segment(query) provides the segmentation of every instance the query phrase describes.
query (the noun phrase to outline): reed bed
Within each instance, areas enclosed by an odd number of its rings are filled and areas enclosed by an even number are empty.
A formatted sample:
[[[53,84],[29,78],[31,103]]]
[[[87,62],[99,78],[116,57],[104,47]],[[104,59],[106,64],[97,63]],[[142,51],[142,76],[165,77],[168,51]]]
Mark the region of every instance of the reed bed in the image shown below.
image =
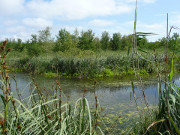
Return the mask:
[[[135,74],[131,71],[133,71],[133,62],[137,63],[137,61],[125,52],[115,52],[107,51],[106,53],[102,52],[98,53],[94,53],[89,55],[83,55],[83,57],[79,56],[80,55],[74,56],[61,54],[41,56],[29,58],[29,57],[24,56],[16,58],[13,54],[13,53],[8,56],[7,61],[9,68],[13,71],[19,71],[30,72],[34,74],[41,74],[56,73],[58,72],[60,76],[68,77],[74,77],[85,78],[89,77],[93,78],[94,77],[115,76],[121,76],[127,74]],[[163,63],[161,62],[165,60],[165,56],[163,53],[149,52],[148,51],[148,55],[142,52],[141,53],[141,58],[139,58],[139,64],[140,70],[142,70],[145,74],[156,73],[156,69],[152,62],[155,58],[158,63]],[[159,65],[159,66],[163,73],[163,65]],[[170,62],[170,58],[168,58],[168,62]]]
[[[141,135],[139,134],[148,135],[176,135],[180,134],[180,125],[179,121],[180,115],[179,109],[180,111],[180,87],[173,82],[172,81],[173,75],[175,72],[174,60],[176,60],[176,65],[180,64],[179,63],[179,56],[176,56],[175,51],[177,46],[177,42],[174,43],[172,47],[174,48],[174,50],[171,54],[171,56],[168,55],[168,46],[171,30],[176,29],[178,28],[174,27],[171,27],[169,31],[168,28],[168,13],[167,16],[167,34],[164,52],[165,59],[161,61],[157,61],[157,57],[156,54],[153,61],[155,68],[156,66],[157,74],[159,103],[158,104],[157,109],[153,110],[150,109],[148,103],[146,99],[146,95],[144,94],[143,81],[138,69],[134,68],[135,69],[135,73],[140,83],[140,89],[142,92],[142,96],[141,101],[147,109],[146,111],[145,109],[139,110],[138,107],[137,108],[138,113],[139,111],[139,121],[137,121],[134,127],[130,130],[129,130],[128,134],[136,134]],[[136,32],[137,12],[137,0],[136,1],[135,17],[134,26],[134,35],[133,54],[135,58],[136,58],[138,62],[133,64],[135,67],[136,63],[139,68],[139,61],[140,63],[139,57],[143,57],[139,53],[139,51],[143,51],[146,55],[148,53],[147,52],[143,50],[139,50],[137,46],[137,37],[140,36],[146,36],[152,33],[150,33]],[[134,100],[137,106],[138,106],[137,98],[134,89],[133,81],[132,83],[132,88]],[[164,66],[165,79],[160,78],[162,74],[160,66]],[[168,62],[168,56],[171,60],[171,62]],[[164,84],[164,88],[162,88],[162,84]]]
[[[167,134],[172,135],[176,135],[180,134],[180,87],[171,81],[174,71],[174,61],[179,62],[178,58],[175,59],[175,51],[169,53],[173,55],[168,55],[168,40],[169,36],[167,32],[167,41],[165,51],[165,53],[160,53],[156,50],[149,52],[138,47],[137,38],[142,36],[146,36],[153,33],[136,32],[137,14],[137,0],[136,0],[136,4],[134,26],[133,43],[131,48],[132,54],[127,53],[127,54],[120,52],[115,53],[103,52],[102,56],[100,52],[96,52],[89,50],[83,51],[77,50],[73,52],[73,55],[67,52],[58,52],[48,57],[39,56],[30,58],[28,55],[19,54],[18,58],[13,57],[13,52],[8,58],[8,64],[12,67],[18,68],[22,71],[29,71],[33,73],[46,73],[51,72],[66,76],[77,76],[81,78],[91,76],[89,77],[117,76],[123,73],[135,74],[139,82],[139,86],[142,94],[141,98],[137,97],[134,89],[134,85],[132,81],[132,93],[139,115],[139,119],[131,129],[124,134],[139,135],[150,135],[155,134],[165,135]],[[106,127],[102,129],[100,126],[103,122],[100,115],[100,110],[101,110],[95,90],[96,80],[94,83],[94,98],[95,102],[94,111],[90,110],[89,104],[85,96],[85,91],[81,98],[78,99],[73,106],[67,102],[62,102],[62,91],[60,83],[56,80],[56,87],[53,91],[52,95],[47,96],[43,94],[42,90],[34,80],[31,95],[25,99],[22,99],[17,87],[17,98],[15,98],[11,90],[9,78],[7,71],[6,61],[6,57],[10,50],[5,48],[7,43],[6,41],[0,46],[1,64],[1,83],[0,87],[1,93],[0,93],[3,109],[0,113],[0,133],[4,135],[28,134],[45,135],[51,134],[70,135],[79,135],[81,134],[86,135],[105,134],[103,133],[111,134],[111,130],[113,130],[114,126]],[[142,79],[142,74],[153,72],[157,73],[157,77],[159,84],[159,102],[158,107],[154,110],[151,109],[146,98],[144,87],[144,83]],[[165,80],[161,80],[161,74],[165,72]],[[165,88],[161,88],[161,84],[165,83]],[[141,110],[138,108],[140,102],[142,106]],[[167,73],[169,73],[169,78],[167,81]],[[168,65],[172,65],[169,70]]]
[[[3,108],[0,112],[0,133],[4,135],[12,135],[21,134],[25,135],[34,134],[39,135],[44,134],[49,135],[47,134],[52,134],[57,135],[55,134],[67,135],[71,134],[73,135],[84,134],[88,134],[92,135],[97,134],[103,134],[103,133],[99,125],[101,121],[99,113],[100,108],[98,104],[98,100],[95,94],[95,110],[93,111],[90,110],[89,104],[85,96],[85,91],[81,98],[76,101],[73,106],[67,102],[62,102],[62,91],[61,87],[60,82],[56,81],[56,86],[51,95],[47,96],[43,94],[42,90],[33,79],[33,83],[32,90],[30,96],[23,99],[19,92],[18,87],[16,88],[17,96],[16,98],[11,91],[10,82],[8,74],[5,60],[7,55],[10,50],[11,49],[5,50],[6,45],[6,41],[0,46],[1,50],[1,78],[2,76],[1,83],[1,90],[2,94],[0,94]]]

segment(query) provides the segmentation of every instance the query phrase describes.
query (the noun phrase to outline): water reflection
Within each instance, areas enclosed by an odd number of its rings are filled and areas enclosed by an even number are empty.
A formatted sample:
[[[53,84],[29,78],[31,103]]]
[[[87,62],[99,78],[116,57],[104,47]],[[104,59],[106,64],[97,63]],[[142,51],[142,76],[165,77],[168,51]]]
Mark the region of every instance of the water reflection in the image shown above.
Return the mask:
[[[64,94],[63,97],[63,102],[66,102],[68,98],[73,104],[80,96],[81,98],[83,94],[83,90],[86,88],[87,89],[86,96],[91,105],[92,109],[94,105],[95,107],[94,98],[94,94],[95,90],[98,97],[99,102],[104,111],[103,110],[102,114],[107,116],[103,118],[107,125],[108,124],[113,123],[114,120],[120,116],[120,119],[118,119],[118,124],[117,126],[125,129],[125,126],[127,129],[127,126],[131,126],[133,120],[137,119],[137,114],[136,107],[134,103],[134,100],[132,96],[132,92],[131,81],[135,81],[136,80],[128,80],[124,81],[120,79],[102,80],[98,80],[97,83],[98,81],[94,92],[94,81],[92,80],[67,79],[66,79],[59,79]],[[152,78],[143,80],[145,84],[144,86],[146,97],[147,100],[150,105],[157,105],[158,101],[158,95],[157,78],[155,77]],[[25,97],[29,96],[30,92],[30,83],[32,82],[32,78],[29,75],[25,74],[19,73],[17,74],[16,75],[16,79],[19,90],[23,97]],[[52,78],[39,76],[33,76],[41,89],[52,94],[54,89],[55,89],[56,83],[56,78]],[[142,97],[142,93],[140,88],[136,86],[135,87],[136,98]],[[180,85],[180,80],[179,75],[175,75],[173,80],[176,84]],[[15,83],[11,78],[11,86],[13,90],[14,94],[15,92],[16,94]],[[162,85],[162,89],[164,87],[163,83]],[[140,100],[138,100],[138,103],[140,103]]]

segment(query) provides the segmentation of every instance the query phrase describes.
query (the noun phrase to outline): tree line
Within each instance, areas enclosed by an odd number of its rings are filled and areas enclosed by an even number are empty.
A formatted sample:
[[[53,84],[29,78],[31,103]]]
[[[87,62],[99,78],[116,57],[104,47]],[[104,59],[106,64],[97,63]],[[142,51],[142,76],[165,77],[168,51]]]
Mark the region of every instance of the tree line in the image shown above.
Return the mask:
[[[114,51],[121,50],[127,50],[131,48],[132,44],[132,35],[121,35],[121,33],[113,33],[111,37],[107,31],[102,32],[101,37],[97,37],[94,32],[90,29],[86,31],[82,31],[80,32],[76,29],[72,34],[65,29],[60,29],[54,40],[51,36],[50,28],[48,27],[47,27],[43,30],[38,31],[38,34],[32,34],[30,39],[24,42],[23,43],[21,39],[14,40],[16,39],[7,39],[8,41],[8,45],[7,43],[8,48],[11,48],[16,51],[21,52],[25,49],[27,49],[28,54],[32,56],[37,56],[43,53],[45,53],[50,51],[57,52],[59,51],[64,52],[70,50],[68,49],[78,48],[82,50],[90,50],[94,51],[99,50],[110,50]],[[137,37],[137,43],[138,47],[145,49],[154,49],[158,48],[163,47],[165,46],[167,41],[165,37],[162,38],[154,42],[149,42],[145,36]],[[180,41],[179,35],[178,33],[174,33],[169,39],[169,49],[173,50],[174,49],[178,47],[179,49]]]

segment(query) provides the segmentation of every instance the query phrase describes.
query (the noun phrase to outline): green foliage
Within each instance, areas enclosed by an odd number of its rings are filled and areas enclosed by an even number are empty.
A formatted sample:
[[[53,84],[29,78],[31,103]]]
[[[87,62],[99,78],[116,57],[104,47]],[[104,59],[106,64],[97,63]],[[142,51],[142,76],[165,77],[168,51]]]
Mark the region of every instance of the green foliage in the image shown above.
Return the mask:
[[[56,44],[53,50],[54,50],[54,52],[62,51],[63,52],[69,50],[71,48],[76,47],[76,41],[77,43],[76,38],[76,37],[72,35],[67,31],[65,30],[67,29],[62,29],[59,31],[59,35],[58,33]]]
[[[24,51],[20,53],[18,52],[11,52],[7,60],[9,66],[11,67],[20,69],[26,72],[38,73],[39,74],[48,72],[52,72],[56,73],[58,69],[58,72],[65,73],[69,76],[74,76],[74,74],[78,74],[79,77],[93,77],[97,74],[104,74],[104,69],[111,69],[112,72],[117,72],[115,73],[120,74],[126,72],[128,76],[129,69],[130,70],[133,66],[132,64],[133,60],[131,57],[126,55],[127,51],[120,51],[122,52],[116,51],[100,51],[100,50],[95,52],[92,50],[83,50],[76,48],[70,48],[69,50],[62,52],[60,51],[56,53],[41,53],[41,48],[39,51],[35,50],[36,51],[32,51],[33,47],[32,48],[24,49]],[[152,73],[156,72],[156,68],[152,63],[147,61],[143,58],[141,58],[139,63],[141,71],[142,69],[142,74]],[[166,59],[165,58],[162,52],[156,56],[156,60],[157,62],[161,62]],[[146,54],[145,57],[147,59],[154,60],[154,56],[152,55],[151,57],[152,52],[148,52],[151,54]],[[37,44],[29,44],[31,45],[30,47]],[[134,61],[135,65],[138,61]],[[34,54],[37,51],[38,55]],[[169,62],[172,59],[168,59]]]
[[[132,39],[133,35],[125,35],[123,36],[119,33],[114,33],[112,38],[110,39],[109,33],[105,31],[102,34],[101,39],[95,36],[92,30],[82,31],[80,35],[77,29],[72,34],[65,29],[60,29],[56,40],[51,40],[50,32],[50,28],[47,27],[46,29],[40,31],[37,35],[32,33],[30,40],[23,42],[19,39],[20,40],[10,40],[7,44],[8,47],[12,48],[11,54],[8,58],[8,63],[11,68],[15,68],[34,73],[56,72],[56,70],[51,68],[53,64],[59,72],[72,76],[75,74],[85,77],[89,76],[93,77],[97,74],[103,74],[104,69],[108,69],[119,74],[126,72],[127,73],[133,66],[137,69],[139,64],[139,69],[148,73],[152,73],[156,72],[156,67],[150,62],[155,60],[161,63],[165,60],[165,56],[161,49],[167,41],[163,38],[155,42],[148,42],[144,35],[147,33],[138,33],[139,37],[138,44],[139,45],[138,50],[146,50],[140,53],[139,60],[132,58],[130,54],[133,49],[133,47],[131,51],[132,43]],[[179,37],[175,34],[169,41],[169,46],[174,43],[174,46],[178,47]],[[163,72],[163,65],[159,64],[162,72]],[[168,57],[168,62],[169,64],[172,58]],[[57,59],[61,61],[53,61],[53,59]],[[176,54],[179,52],[175,51],[179,49],[174,49]],[[157,49],[158,54],[154,53]],[[175,59],[174,63],[178,62]],[[59,67],[59,62],[62,64]],[[43,60],[45,56],[47,59]],[[148,54],[143,53],[147,52]],[[31,67],[28,65],[31,64]]]
[[[28,55],[32,57],[35,56],[39,56],[42,52],[42,48],[38,45],[40,44],[35,43],[37,44],[30,44],[27,46],[28,54]]]
[[[176,85],[172,83],[169,83],[168,85],[168,89],[164,89],[162,92],[160,89],[159,102],[159,112],[157,114],[157,118],[155,119],[165,119],[165,122],[162,123],[157,125],[157,130],[162,133],[167,131],[171,133],[180,134],[180,111],[179,113],[180,108],[179,103],[180,105],[180,90],[179,86]],[[158,126],[160,126],[162,127],[158,129]]]
[[[36,34],[32,34],[31,36],[31,40],[30,38],[32,44],[36,44],[38,42],[38,38]]]
[[[39,33],[38,38],[39,42],[46,43],[44,42],[49,42],[51,39],[50,27],[46,27],[44,30],[41,30],[37,33]],[[32,35],[32,37],[33,37],[33,36]]]
[[[79,33],[77,29],[75,29],[72,35],[71,34],[72,38],[73,48],[77,48],[77,47],[79,43]]]
[[[114,76],[114,73],[110,70],[112,69],[104,69],[104,75],[110,77],[110,76]]]
[[[94,51],[97,51],[101,49],[101,43],[99,39],[99,38],[96,37],[93,41],[93,43],[92,43],[94,47],[93,48]]]
[[[58,51],[64,52],[70,50],[72,50],[78,48],[82,50],[91,50],[96,51],[101,49],[104,50],[111,50],[115,51],[120,50],[127,50],[129,53],[131,46],[132,48],[132,39],[133,35],[123,35],[122,37],[120,33],[113,33],[113,35],[111,39],[107,31],[102,32],[101,38],[96,37],[92,30],[82,31],[80,35],[79,34],[78,30],[76,29],[73,34],[72,34],[65,29],[61,29],[58,34],[56,40],[52,40],[51,35],[50,29],[51,28],[47,27],[43,30],[40,30],[38,34],[32,34],[30,39],[25,42],[24,42],[20,39],[15,40],[9,39],[7,45],[9,47],[16,51],[21,52],[26,48],[29,52],[30,51],[29,55],[32,56],[38,56],[44,53],[52,52],[60,52]],[[153,33],[140,33],[139,31],[137,38],[137,46],[143,49],[148,49],[153,50],[155,49],[164,47],[167,41],[164,37],[154,42],[149,42],[145,36],[147,34],[149,35]],[[180,47],[180,39],[178,34],[174,33],[169,39],[169,49],[177,51]],[[176,49],[174,49],[175,47],[176,45]]]
[[[140,37],[142,36],[138,36],[137,39],[137,46],[142,47],[140,48],[145,48],[145,47],[147,44],[147,38],[144,36]]]
[[[89,30],[85,32],[83,31],[81,32],[81,36],[79,37],[79,41],[78,48],[83,49],[81,50],[86,50],[93,49],[95,47],[93,43],[94,37],[94,32],[93,34],[92,30]]]
[[[107,50],[109,48],[110,42],[110,37],[108,32],[106,31],[104,31],[101,36],[101,41],[100,39],[102,49],[105,50]]]
[[[139,57],[141,58],[142,56],[138,54],[137,50],[140,51],[145,52],[143,53],[148,54],[147,52],[139,48],[138,50],[137,45],[142,48],[144,46],[148,45],[147,48],[150,48],[155,50],[157,47],[165,47],[166,51],[166,61],[164,60],[160,63],[161,62],[157,62],[157,56],[155,53],[155,59],[156,60],[152,61],[157,68],[158,84],[158,94],[159,98],[158,109],[157,111],[153,112],[149,109],[149,106],[146,99],[146,96],[143,89],[141,90],[145,104],[145,105],[148,109],[148,111],[147,112],[144,110],[142,111],[138,109],[138,104],[134,89],[134,85],[132,81],[132,87],[134,100],[136,104],[137,111],[139,112],[139,116],[140,120],[139,121],[129,133],[134,135],[135,134],[142,134],[146,135],[159,134],[180,134],[180,111],[179,113],[180,107],[180,90],[179,86],[175,85],[175,84],[170,82],[172,79],[174,71],[173,62],[175,51],[177,44],[178,34],[174,34],[171,38],[167,37],[166,39],[164,38],[154,43],[147,44],[146,39],[143,37],[148,35],[151,33],[146,33],[140,32],[136,33],[137,11],[137,0],[136,1],[135,19],[134,24],[134,50],[136,56],[137,54],[138,65],[139,67]],[[171,62],[171,67],[169,75],[169,81],[167,81],[168,61],[168,55],[167,51],[168,49],[168,44],[172,46],[169,47],[171,50],[173,47],[173,54]],[[165,80],[163,80],[165,83],[165,88],[162,89],[162,83],[163,85],[161,78],[160,64],[164,63],[166,63],[162,65],[165,67]],[[141,77],[142,76],[138,76],[140,82],[142,82]],[[139,69],[135,72],[139,73]],[[146,117],[148,112],[149,117]],[[143,84],[141,84],[141,87],[143,87]],[[149,60],[148,58],[147,61]]]
[[[22,52],[23,48],[23,44],[21,39],[17,39],[17,43],[15,45],[14,49],[17,51]]]
[[[169,48],[173,51],[177,51],[178,48],[179,50],[180,42],[179,34],[177,33],[173,33],[172,37],[170,37],[169,42]]]
[[[119,33],[114,33],[112,38],[111,41],[110,46],[113,51],[115,51],[119,49],[121,45],[121,34]]]
[[[0,112],[0,134],[5,135],[10,134],[16,135],[16,134],[20,135],[37,134],[35,135],[50,134],[59,134],[64,135],[71,134],[75,135],[86,134],[103,134],[102,130],[98,125],[100,124],[99,120],[100,116],[99,110],[100,110],[98,103],[97,96],[95,96],[96,101],[95,102],[96,105],[95,110],[95,114],[90,111],[90,107],[84,93],[82,98],[79,98],[72,107],[70,103],[62,104],[62,92],[60,84],[57,80],[55,89],[52,89],[52,94],[51,92],[44,94],[41,89],[36,82],[32,79],[33,84],[32,85],[32,91],[29,97],[24,98],[23,100],[17,86],[17,82],[15,78],[13,78],[15,82],[16,86],[17,98],[14,98],[11,85],[10,78],[8,75],[7,70],[5,58],[10,50],[5,48],[7,44],[7,40],[0,46],[1,50],[0,53],[3,57],[0,58],[1,64],[0,69],[1,67],[0,93],[1,105],[3,108]]]
[[[120,49],[123,50],[129,48],[131,48],[132,44],[132,35],[127,35],[129,36],[124,35],[121,39],[121,44]]]

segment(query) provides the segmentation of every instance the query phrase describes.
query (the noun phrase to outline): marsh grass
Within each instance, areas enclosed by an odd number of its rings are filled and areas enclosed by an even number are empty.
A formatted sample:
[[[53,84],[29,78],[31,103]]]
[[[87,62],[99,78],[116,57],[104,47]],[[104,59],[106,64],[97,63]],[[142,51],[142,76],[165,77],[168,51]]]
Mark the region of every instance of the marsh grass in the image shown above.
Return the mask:
[[[89,104],[85,96],[85,90],[83,96],[76,101],[73,106],[67,102],[62,102],[62,91],[61,87],[60,82],[56,81],[56,87],[52,92],[48,92],[44,94],[45,89],[43,89],[33,80],[33,84],[31,87],[31,92],[30,96],[23,99],[20,94],[17,86],[16,86],[17,98],[15,98],[11,90],[9,78],[5,61],[6,56],[9,51],[5,51],[6,44],[6,40],[1,46],[1,78],[2,76],[1,83],[1,88],[2,94],[0,94],[2,102],[3,109],[0,113],[0,133],[4,135],[8,135],[23,134],[23,135],[30,134],[37,134],[35,135],[47,134],[45,135],[51,134],[69,135],[88,134],[92,135],[97,134],[104,134],[99,125],[100,125],[101,121],[99,113],[100,108],[98,104],[98,99],[95,93],[95,112],[91,111]],[[14,78],[16,84],[17,84],[15,77]],[[94,85],[94,91],[95,89],[95,83]]]
[[[180,134],[180,122],[180,87],[171,82],[174,70],[173,62],[174,60],[174,51],[172,55],[168,55],[168,47],[167,45],[165,53],[159,50],[150,51],[148,50],[143,50],[137,46],[137,38],[143,36],[151,35],[153,33],[144,33],[136,31],[137,15],[137,0],[136,1],[135,17],[134,26],[133,42],[131,50],[132,54],[121,51],[114,52],[110,51],[96,52],[89,50],[82,51],[78,48],[63,52],[59,52],[52,54],[46,50],[51,55],[40,55],[37,57],[30,58],[26,50],[23,51],[17,55],[16,52],[12,53],[8,56],[8,65],[19,69],[23,71],[29,71],[33,73],[50,73],[65,76],[78,76],[79,78],[88,77],[88,76],[93,77],[116,76],[124,74],[135,74],[139,82],[138,84],[142,94],[141,98],[137,97],[134,88],[134,84],[132,81],[132,93],[139,117],[139,119],[129,131],[125,130],[124,134],[135,134],[139,135],[146,134],[169,134],[173,135]],[[94,99],[95,101],[94,110],[91,110],[88,101],[85,96],[86,90],[85,90],[83,95],[73,105],[68,102],[62,102],[62,96],[63,92],[61,88],[60,82],[56,81],[56,85],[52,92],[46,92],[44,93],[45,89],[42,89],[33,79],[33,83],[30,96],[25,99],[22,99],[18,91],[18,87],[16,87],[17,94],[17,98],[14,97],[11,91],[9,77],[7,73],[7,69],[5,59],[8,52],[5,48],[7,42],[3,42],[0,48],[1,58],[1,73],[2,77],[1,84],[1,98],[3,109],[0,113],[0,131],[3,135],[20,134],[34,134],[38,135],[45,134],[75,135],[84,134],[92,135],[99,134],[105,134],[103,133],[111,134],[115,128],[116,121],[111,125],[106,126],[102,129],[99,125],[104,124],[99,111],[101,110],[96,93],[96,80],[94,83]],[[145,95],[144,82],[141,75],[148,73],[153,73],[157,73],[159,85],[159,101],[158,108],[152,109],[149,105]],[[161,73],[165,73],[165,81],[161,80]],[[165,89],[160,88],[162,83],[165,83]],[[167,72],[169,72],[169,81],[167,81]],[[168,69],[168,64],[170,64],[172,68]],[[179,58],[175,60],[179,63]]]
[[[176,59],[176,62],[179,63],[179,59],[175,56],[174,50],[169,56],[168,53],[168,45],[170,33],[173,28],[178,29],[175,27],[171,27],[169,32],[168,29],[168,15],[167,18],[167,31],[166,46],[164,49],[165,53],[164,54],[165,58],[158,62],[156,53],[154,53],[154,60],[152,60],[154,66],[155,66],[157,73],[157,80],[159,84],[158,85],[159,99],[158,108],[154,110],[151,110],[146,99],[146,95],[144,94],[143,85],[143,81],[140,74],[138,69],[134,68],[138,81],[139,79],[140,88],[142,92],[143,98],[139,100],[143,101],[144,99],[144,105],[148,108],[146,112],[144,109],[142,111],[138,109],[138,105],[136,95],[134,89],[134,85],[132,82],[132,88],[133,92],[134,100],[136,104],[137,110],[139,113],[139,120],[132,129],[127,133],[130,134],[142,134],[146,135],[158,134],[162,135],[166,134],[173,135],[180,134],[180,128],[179,118],[180,113],[179,110],[180,94],[180,90],[179,86],[178,86],[172,82],[171,82],[174,72],[175,72],[174,67],[174,59]],[[134,26],[134,42],[133,49],[134,49],[132,54],[135,58],[136,60],[140,56],[143,56],[138,53],[137,41],[137,37],[140,34],[136,32],[137,10],[137,0],[136,1],[135,17]],[[164,68],[165,78],[163,81],[161,77],[162,72],[161,67],[162,65]],[[145,33],[139,32],[144,35],[142,36],[146,36],[150,33]],[[164,82],[165,88],[162,89],[161,86]],[[147,52],[143,50],[139,49],[139,51],[141,51],[147,54]],[[138,62],[137,61],[137,67],[139,67],[139,60],[137,60]],[[173,48],[176,48],[176,42],[173,46]],[[171,61],[167,61],[170,57]],[[134,67],[136,64],[134,63],[133,64]],[[167,65],[171,65],[170,67]],[[149,61],[149,59],[146,60]]]
[[[10,70],[17,71],[21,70],[19,71],[29,72],[35,74],[44,74],[48,75],[48,73],[58,73],[60,76],[65,77],[87,78],[90,77],[90,78],[107,77],[122,76],[132,74],[133,68],[133,63],[137,63],[138,61],[137,61],[129,55],[124,51],[119,51],[115,52],[111,51],[101,51],[97,52],[89,51],[81,51],[81,49],[79,53],[74,55],[67,52],[58,53],[42,55],[35,57],[31,58],[24,54],[15,54],[14,52],[9,54],[7,60],[8,65],[10,69]],[[156,60],[159,64],[160,63],[165,60],[165,56],[163,53],[147,51],[149,53],[140,52],[141,57],[139,59],[139,69],[141,70],[141,73],[149,74],[154,73],[156,73],[156,69],[152,62],[156,56]],[[161,65],[159,67],[164,73],[163,69],[163,66]],[[170,61],[170,58],[167,59]],[[134,67],[135,68],[137,68],[137,66]]]

